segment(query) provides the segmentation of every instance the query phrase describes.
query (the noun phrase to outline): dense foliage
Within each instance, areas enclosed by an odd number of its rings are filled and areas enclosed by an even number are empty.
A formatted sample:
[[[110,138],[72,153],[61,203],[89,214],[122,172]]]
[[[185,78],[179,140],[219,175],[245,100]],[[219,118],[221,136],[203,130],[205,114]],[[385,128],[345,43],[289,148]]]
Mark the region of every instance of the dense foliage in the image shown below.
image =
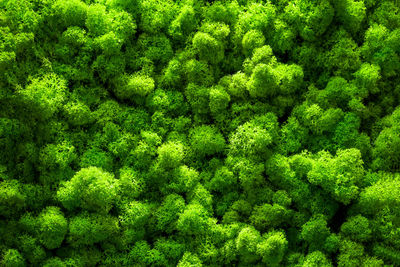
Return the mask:
[[[0,0],[0,265],[8,267],[31,266],[55,267],[70,266],[328,266],[359,267],[400,266],[400,0],[263,0]]]

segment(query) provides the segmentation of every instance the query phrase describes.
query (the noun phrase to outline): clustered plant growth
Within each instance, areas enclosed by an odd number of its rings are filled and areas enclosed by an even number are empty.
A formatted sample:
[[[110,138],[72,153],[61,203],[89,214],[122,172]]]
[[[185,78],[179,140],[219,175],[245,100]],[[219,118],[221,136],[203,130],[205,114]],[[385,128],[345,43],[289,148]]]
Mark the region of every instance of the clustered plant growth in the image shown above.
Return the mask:
[[[281,0],[257,1],[235,0],[207,1],[201,0],[0,0],[0,266],[180,266],[351,266],[359,267],[400,266],[400,1],[391,0]]]

